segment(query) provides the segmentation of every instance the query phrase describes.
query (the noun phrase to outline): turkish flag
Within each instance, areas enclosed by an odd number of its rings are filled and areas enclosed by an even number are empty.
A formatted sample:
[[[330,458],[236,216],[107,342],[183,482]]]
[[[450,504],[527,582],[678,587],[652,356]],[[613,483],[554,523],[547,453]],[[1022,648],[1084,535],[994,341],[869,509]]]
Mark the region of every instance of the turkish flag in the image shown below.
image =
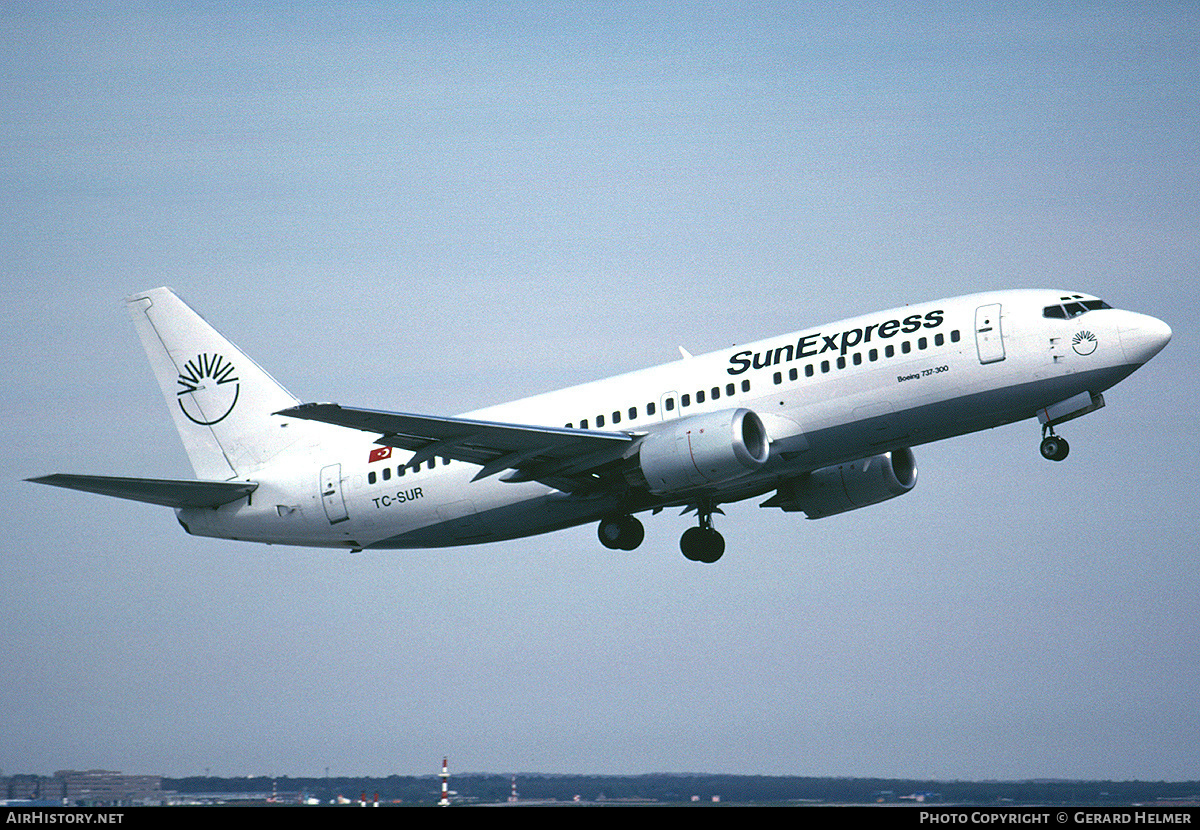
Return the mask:
[[[392,451],[392,446],[384,446],[371,450],[369,454],[368,463],[384,460],[390,458]]]

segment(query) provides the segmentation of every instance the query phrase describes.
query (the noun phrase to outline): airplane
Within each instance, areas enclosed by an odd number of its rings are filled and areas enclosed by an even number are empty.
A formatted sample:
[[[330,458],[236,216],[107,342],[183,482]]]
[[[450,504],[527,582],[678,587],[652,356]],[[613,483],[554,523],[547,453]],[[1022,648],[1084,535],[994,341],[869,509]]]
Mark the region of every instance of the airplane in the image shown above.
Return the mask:
[[[1104,406],[1103,394],[1157,354],[1171,340],[1170,326],[1153,317],[1112,307],[1095,296],[1057,290],[1015,290],[969,295],[883,311],[697,356],[682,350],[678,361],[449,417],[300,402],[166,287],[127,297],[127,306],[196,474],[195,481],[56,474],[28,480],[170,507],[188,534],[263,543],[362,550],[449,547],[530,536],[595,522],[600,543],[611,550],[634,550],[645,538],[638,514],[680,507],[698,518],[679,540],[686,559],[711,563],[723,556],[725,541],[712,524],[722,505],[771,494],[760,505],[819,519],[892,499],[914,489],[918,472],[911,447],[1036,417],[1041,425],[1041,456],[1061,462],[1070,448],[1054,428]]]

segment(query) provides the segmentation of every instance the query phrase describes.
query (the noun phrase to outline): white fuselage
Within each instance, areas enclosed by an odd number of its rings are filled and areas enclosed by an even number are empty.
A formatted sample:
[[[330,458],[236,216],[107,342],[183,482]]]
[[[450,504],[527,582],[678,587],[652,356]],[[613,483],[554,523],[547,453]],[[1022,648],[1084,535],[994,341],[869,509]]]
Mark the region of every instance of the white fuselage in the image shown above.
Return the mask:
[[[1073,316],[1047,317],[1045,310],[1075,297],[1095,304],[1094,298],[1057,291],[1031,290],[977,294],[871,314],[479,410],[461,417],[494,422],[646,434],[661,429],[666,422],[708,412],[745,407],[760,416],[770,439],[770,459],[759,470],[702,490],[713,505],[758,496],[812,470],[1032,417],[1040,410],[1084,393],[1097,395],[1122,380],[1161,349],[1170,332],[1153,317],[1105,307]],[[217,508],[178,509],[179,520],[194,534],[282,544],[352,548],[423,548],[475,543],[531,535],[600,519],[608,515],[694,502],[697,492],[643,495],[632,508],[617,493],[577,495],[536,482],[509,483],[494,475],[475,480],[479,465],[436,457],[416,470],[404,467],[412,453],[380,447],[368,433],[323,424],[313,438],[288,448],[252,476],[260,485],[250,498]]]

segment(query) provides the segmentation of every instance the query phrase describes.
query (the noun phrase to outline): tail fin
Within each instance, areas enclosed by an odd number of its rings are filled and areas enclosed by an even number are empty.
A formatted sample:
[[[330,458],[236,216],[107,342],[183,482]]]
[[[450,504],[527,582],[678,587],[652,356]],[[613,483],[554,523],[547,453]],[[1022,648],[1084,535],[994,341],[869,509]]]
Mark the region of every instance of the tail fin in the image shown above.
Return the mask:
[[[286,421],[270,414],[300,402],[172,292],[170,288],[158,288],[126,298],[127,305],[197,477],[214,481],[248,476],[300,437],[294,428],[284,428]]]

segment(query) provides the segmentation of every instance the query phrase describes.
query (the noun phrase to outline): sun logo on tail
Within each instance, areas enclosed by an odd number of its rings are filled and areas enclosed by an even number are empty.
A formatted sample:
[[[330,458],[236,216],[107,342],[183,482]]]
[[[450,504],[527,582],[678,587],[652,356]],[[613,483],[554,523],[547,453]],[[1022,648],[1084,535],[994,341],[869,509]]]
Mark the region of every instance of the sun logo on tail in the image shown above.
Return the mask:
[[[179,374],[177,381],[181,388],[176,394],[181,410],[190,421],[202,426],[212,426],[227,417],[236,405],[240,392],[239,378],[234,375],[234,365],[219,354],[199,354],[187,363]]]

